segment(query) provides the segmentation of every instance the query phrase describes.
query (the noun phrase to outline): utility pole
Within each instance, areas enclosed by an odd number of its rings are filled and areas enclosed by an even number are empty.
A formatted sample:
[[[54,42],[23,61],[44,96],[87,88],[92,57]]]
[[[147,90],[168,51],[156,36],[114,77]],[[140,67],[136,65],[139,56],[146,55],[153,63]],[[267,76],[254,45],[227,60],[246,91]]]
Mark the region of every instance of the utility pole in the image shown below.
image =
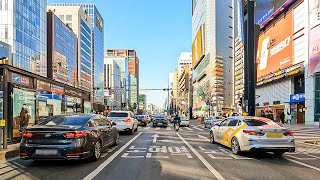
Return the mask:
[[[243,13],[244,19],[244,102],[242,103],[245,103],[244,108],[245,106],[244,112],[247,112],[249,116],[255,116],[255,102],[256,94],[255,96],[256,78],[257,74],[256,73],[256,54],[258,35],[259,37],[260,26],[255,24],[255,19],[254,10],[255,2],[251,0],[247,0],[244,5],[243,3],[244,8]]]

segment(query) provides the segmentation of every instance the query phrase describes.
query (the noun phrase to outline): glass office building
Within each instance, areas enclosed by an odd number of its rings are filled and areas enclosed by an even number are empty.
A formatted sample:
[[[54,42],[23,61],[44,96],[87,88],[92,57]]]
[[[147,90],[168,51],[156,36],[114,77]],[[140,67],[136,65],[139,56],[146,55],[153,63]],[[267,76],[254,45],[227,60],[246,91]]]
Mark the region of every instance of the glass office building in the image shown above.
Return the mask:
[[[12,46],[12,61],[9,61],[8,64],[46,77],[47,75],[47,31],[46,12],[47,0],[9,0],[3,1],[0,1],[0,40]]]

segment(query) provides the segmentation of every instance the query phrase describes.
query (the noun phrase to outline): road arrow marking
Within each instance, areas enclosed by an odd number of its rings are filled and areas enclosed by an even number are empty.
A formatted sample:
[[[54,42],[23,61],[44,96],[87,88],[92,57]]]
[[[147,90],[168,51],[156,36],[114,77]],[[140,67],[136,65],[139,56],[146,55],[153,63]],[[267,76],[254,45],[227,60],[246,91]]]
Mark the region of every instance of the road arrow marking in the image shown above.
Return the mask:
[[[153,137],[153,143],[156,143],[157,142],[157,138],[160,137],[156,134],[150,137]]]

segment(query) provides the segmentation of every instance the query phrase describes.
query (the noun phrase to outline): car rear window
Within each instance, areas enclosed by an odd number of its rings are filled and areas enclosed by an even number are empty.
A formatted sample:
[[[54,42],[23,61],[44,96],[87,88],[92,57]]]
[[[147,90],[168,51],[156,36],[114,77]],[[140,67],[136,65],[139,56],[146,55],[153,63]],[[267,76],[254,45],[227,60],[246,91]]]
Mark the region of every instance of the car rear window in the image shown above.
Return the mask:
[[[77,126],[81,126],[85,125],[85,124],[91,117],[89,116],[74,115],[70,116],[53,116],[48,118],[39,124],[42,125],[66,125]]]
[[[145,118],[145,116],[143,115],[139,115],[135,117],[139,118]]]
[[[245,119],[244,121],[246,122],[248,126],[268,126],[273,125],[271,126],[276,126],[280,127],[280,126],[271,120],[265,119]]]
[[[108,116],[109,117],[128,117],[128,113],[115,112],[111,112]]]
[[[164,119],[166,117],[164,116],[155,116],[156,119]]]

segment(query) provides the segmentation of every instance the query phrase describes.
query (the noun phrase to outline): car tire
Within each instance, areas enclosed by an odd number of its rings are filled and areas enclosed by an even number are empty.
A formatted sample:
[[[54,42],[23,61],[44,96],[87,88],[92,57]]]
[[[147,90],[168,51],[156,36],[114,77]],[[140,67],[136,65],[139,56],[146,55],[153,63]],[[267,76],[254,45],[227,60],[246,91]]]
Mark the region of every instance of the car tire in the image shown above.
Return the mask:
[[[190,127],[190,125],[187,125],[187,127]]]
[[[91,161],[95,161],[99,160],[101,155],[102,149],[101,141],[99,140],[95,142],[94,148],[93,150],[93,154],[90,159]]]
[[[134,127],[133,126],[130,130],[129,128],[128,134],[131,135],[132,135],[134,131]]]
[[[240,146],[238,141],[236,137],[234,137],[233,139],[232,137],[231,144],[231,148],[232,152],[236,155],[239,155],[241,152]]]
[[[204,124],[204,128],[207,128],[206,124]]]
[[[138,125],[134,131],[137,132],[138,130]]]
[[[120,137],[119,132],[115,132],[117,133],[115,139],[114,137],[114,142],[113,146],[118,146],[120,141],[119,142]]]
[[[216,143],[214,139],[214,135],[212,131],[210,131],[210,142],[211,144],[215,144]]]

